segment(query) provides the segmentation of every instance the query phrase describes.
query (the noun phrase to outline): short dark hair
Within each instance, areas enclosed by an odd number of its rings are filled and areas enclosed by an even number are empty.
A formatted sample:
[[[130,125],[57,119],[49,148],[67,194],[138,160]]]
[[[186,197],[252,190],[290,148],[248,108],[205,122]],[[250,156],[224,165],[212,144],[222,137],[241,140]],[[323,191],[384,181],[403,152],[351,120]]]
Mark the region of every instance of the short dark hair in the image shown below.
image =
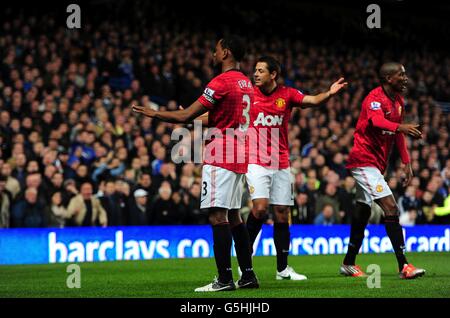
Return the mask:
[[[396,73],[402,65],[401,63],[395,62],[386,62],[388,63],[384,63],[380,68],[379,73],[379,79],[381,83],[387,83],[387,77],[392,75]]]
[[[266,63],[269,71],[271,73],[276,72],[277,74],[275,78],[276,81],[279,77],[281,73],[281,66],[279,62],[274,57],[270,56],[263,56],[259,58],[256,63],[263,62],[261,63]]]
[[[242,38],[239,37],[235,35],[227,35],[229,36],[225,36],[221,39],[220,43],[223,49],[228,49],[231,51],[234,58],[237,62],[241,61],[244,57],[246,52],[245,47],[245,43]]]

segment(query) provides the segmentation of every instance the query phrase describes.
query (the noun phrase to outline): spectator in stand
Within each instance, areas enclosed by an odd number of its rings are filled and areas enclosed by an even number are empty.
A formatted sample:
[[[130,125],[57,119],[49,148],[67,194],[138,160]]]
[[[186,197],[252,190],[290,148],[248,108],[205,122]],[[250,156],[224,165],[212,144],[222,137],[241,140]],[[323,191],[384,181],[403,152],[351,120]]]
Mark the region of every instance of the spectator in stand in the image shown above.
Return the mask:
[[[296,195],[294,208],[292,209],[292,213],[291,218],[293,224],[313,224],[315,217],[314,208],[309,204],[308,200],[308,196],[305,192],[301,192]]]
[[[412,226],[416,224],[417,216],[418,218],[417,209],[413,208],[410,208],[402,214],[400,215],[399,222],[402,226]]]
[[[33,187],[29,187],[25,189],[24,198],[16,202],[12,209],[11,218],[11,227],[28,227],[33,228],[42,227],[46,227],[48,222],[47,218],[47,214],[46,207],[42,202],[38,200],[38,190]]]
[[[70,216],[68,212],[66,207],[63,206],[62,202],[62,195],[60,191],[57,191],[52,194],[51,199],[51,203],[49,215],[49,220],[48,227],[64,228],[66,224],[66,221]]]
[[[18,194],[19,194],[21,190],[19,181],[11,175],[12,173],[12,169],[10,164],[8,163],[3,163],[3,165],[1,165],[1,169],[0,174],[6,177],[6,182],[5,189],[8,190],[12,197],[12,199],[15,199]]]
[[[150,212],[148,198],[148,192],[143,189],[138,189],[134,191],[132,201],[130,204],[129,217],[129,225],[139,226],[148,225],[151,223],[149,222]]]
[[[74,218],[74,221],[77,226],[101,226],[105,227],[108,221],[106,212],[102,206],[99,199],[93,196],[93,187],[91,183],[86,182],[81,185],[80,189],[80,193],[73,197],[70,201],[67,209],[70,216]]]
[[[186,209],[186,216],[183,221],[183,224],[209,224],[208,215],[205,211],[200,209],[200,200],[201,188],[200,183],[194,182],[191,186],[188,193],[184,193],[183,198],[183,203]]]
[[[356,192],[355,181],[352,176],[348,176],[344,179],[342,187],[338,188],[338,198],[340,209],[341,223],[349,224],[351,221],[352,210],[353,212],[356,207]]]
[[[124,211],[122,210],[120,193],[116,191],[116,184],[114,180],[109,180],[104,183],[101,183],[100,188],[101,194],[100,196],[98,192],[99,199],[102,205],[106,212],[109,226],[116,226],[123,225],[125,217],[124,215]]]
[[[417,212],[420,208],[420,201],[416,196],[416,190],[414,186],[411,185],[406,188],[404,195],[399,198],[398,203],[399,208],[400,212],[401,215],[405,213],[410,210],[415,210],[417,214]]]
[[[333,212],[337,214],[333,217],[333,222],[337,222],[340,223],[341,217],[341,215],[338,215],[339,210],[340,212],[340,207],[337,192],[337,187],[333,184],[329,183],[325,185],[324,193],[320,195],[319,194],[318,200],[317,198],[315,209],[316,212],[320,212],[324,210],[326,204],[331,205],[333,208]]]
[[[170,183],[164,180],[158,192],[159,194],[155,199],[151,206],[151,215],[150,224],[158,225],[171,224],[181,224],[181,223],[185,216],[185,212],[182,205],[176,205],[172,198],[172,189]]]
[[[10,213],[11,199],[12,195],[10,194],[6,188],[7,181],[7,177],[1,174],[0,175],[0,229],[3,228],[9,228],[10,226]]]
[[[335,216],[336,214],[333,205],[329,204],[325,204],[322,211],[317,215],[314,221],[315,226],[316,225],[330,225],[337,224],[336,221]]]
[[[434,217],[435,223],[440,224],[450,224],[450,183],[447,187],[447,192],[448,194],[442,205],[435,206],[433,210]]]
[[[150,197],[152,197],[156,194],[155,187],[154,189],[152,178],[150,173],[146,171],[143,171],[140,176],[137,184],[135,187],[135,189],[142,189],[146,191]]]

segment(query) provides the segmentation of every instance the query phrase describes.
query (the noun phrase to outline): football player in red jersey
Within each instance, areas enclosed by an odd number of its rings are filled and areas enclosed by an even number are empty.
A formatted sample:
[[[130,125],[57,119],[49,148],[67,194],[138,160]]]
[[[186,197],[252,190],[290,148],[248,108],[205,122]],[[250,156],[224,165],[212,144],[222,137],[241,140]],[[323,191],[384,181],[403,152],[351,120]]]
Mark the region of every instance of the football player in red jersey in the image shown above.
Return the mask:
[[[399,210],[394,197],[383,176],[393,144],[398,148],[406,177],[403,186],[407,187],[413,176],[409,155],[405,141],[404,134],[409,135],[415,138],[420,138],[421,134],[417,124],[403,124],[402,120],[404,113],[404,99],[402,95],[406,90],[408,79],[404,66],[398,63],[391,62],[383,64],[379,73],[381,85],[371,91],[363,101],[361,111],[354,136],[354,145],[349,155],[347,165],[356,181],[357,192],[356,193],[357,207],[352,216],[350,240],[347,253],[340,268],[340,273],[347,276],[366,276],[360,267],[354,263],[364,237],[364,231],[370,217],[372,201],[376,203],[383,209],[385,216],[385,227],[392,244],[398,263],[400,278],[407,279],[415,278],[425,274],[425,270],[418,268],[407,262],[404,252],[405,246],[401,225],[399,223]]]
[[[290,169],[288,135],[288,125],[293,107],[305,107],[319,106],[346,87],[347,83],[341,78],[330,86],[329,91],[314,95],[305,95],[297,89],[278,84],[277,80],[281,72],[280,64],[276,59],[270,56],[265,56],[258,59],[255,67],[254,76],[255,87],[254,104],[250,111],[250,127],[248,131],[249,139],[248,149],[249,159],[248,171],[246,177],[254,207],[246,220],[252,246],[261,229],[265,216],[268,212],[269,204],[274,210],[274,240],[277,256],[277,272],[275,276],[277,280],[306,280],[306,276],[296,273],[292,267],[288,266],[288,257],[290,242],[289,222],[290,208],[294,203],[293,182],[293,177]]]
[[[231,266],[231,256],[232,236],[235,240],[235,246],[240,267],[244,272],[237,284],[239,288],[258,288],[259,284],[253,270],[248,233],[242,221],[235,223],[231,230],[228,218],[228,210],[241,208],[243,181],[248,165],[246,160],[239,160],[239,155],[245,152],[245,134],[249,124],[248,119],[248,113],[253,102],[253,87],[250,80],[239,70],[239,61],[243,58],[245,51],[243,41],[236,36],[229,36],[217,42],[214,54],[214,64],[221,67],[221,74],[211,80],[200,97],[189,107],[176,111],[155,111],[146,107],[133,105],[132,110],[138,113],[165,121],[177,123],[186,123],[209,111],[209,127],[215,127],[214,139],[209,140],[206,145],[204,163],[202,171],[201,209],[209,209],[209,219],[213,230],[214,254],[219,276],[212,283],[194,290],[198,292],[208,292],[233,290],[237,287],[233,281]],[[235,131],[235,135],[226,133],[231,129]]]

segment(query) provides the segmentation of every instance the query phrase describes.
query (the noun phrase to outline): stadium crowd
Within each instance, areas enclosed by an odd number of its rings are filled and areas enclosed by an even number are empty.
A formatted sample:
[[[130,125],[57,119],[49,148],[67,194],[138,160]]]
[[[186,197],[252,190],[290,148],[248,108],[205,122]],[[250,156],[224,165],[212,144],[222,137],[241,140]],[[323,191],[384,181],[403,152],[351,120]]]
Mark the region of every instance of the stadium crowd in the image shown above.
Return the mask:
[[[176,141],[171,140],[171,131],[182,126],[136,116],[130,111],[132,102],[160,109],[176,110],[180,105],[188,106],[201,95],[204,86],[214,75],[211,50],[218,36],[214,32],[194,29],[174,23],[158,23],[149,28],[130,28],[125,23],[105,21],[97,25],[84,22],[82,30],[67,30],[65,25],[55,25],[55,20],[47,17],[21,16],[1,21],[0,38],[0,228],[30,227],[103,226],[165,224],[208,224],[207,215],[200,210],[201,165],[192,163],[175,164],[171,158],[171,149]],[[405,190],[401,185],[401,163],[394,151],[386,177],[400,207],[402,225],[450,223],[448,201],[450,189],[450,173],[449,138],[450,114],[442,101],[450,101],[450,57],[438,51],[405,50],[400,52],[374,50],[369,46],[339,46],[334,43],[308,45],[300,39],[261,35],[248,38],[248,55],[240,67],[250,77],[256,58],[263,54],[272,54],[282,62],[284,71],[280,81],[310,94],[326,90],[332,82],[343,75],[349,83],[349,89],[317,110],[294,109],[289,128],[291,165],[295,178],[295,205],[292,211],[292,223],[311,224],[347,224],[355,204],[355,183],[346,170],[345,166],[362,100],[367,93],[378,85],[377,71],[383,58],[395,58],[405,65],[410,80],[405,121],[422,123],[423,139],[417,140],[407,139],[415,177]],[[383,222],[378,210],[374,205],[372,223]],[[242,213],[248,213],[251,202],[245,193]]]

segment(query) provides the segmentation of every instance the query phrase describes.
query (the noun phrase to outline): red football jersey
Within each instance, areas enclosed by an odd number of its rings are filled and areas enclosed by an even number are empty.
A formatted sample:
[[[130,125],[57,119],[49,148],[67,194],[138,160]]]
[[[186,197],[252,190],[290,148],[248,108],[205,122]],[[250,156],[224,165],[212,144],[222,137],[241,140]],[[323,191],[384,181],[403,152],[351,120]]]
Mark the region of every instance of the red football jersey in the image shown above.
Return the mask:
[[[273,92],[268,95],[264,93],[256,86],[253,106],[250,111],[250,126],[248,134],[248,146],[249,162],[270,168],[277,169],[284,169],[290,167],[289,156],[288,133],[288,125],[290,118],[292,107],[300,106],[304,98],[304,94],[293,88],[282,85],[278,85]]]
[[[386,119],[395,123],[401,123],[404,110],[404,101],[402,95],[396,95],[395,100],[391,100],[385,93],[381,86],[372,90],[363,101],[360,115],[356,126],[356,130],[354,136],[354,145],[349,155],[347,164],[347,168],[365,167],[369,166],[378,168],[382,174],[385,171],[392,145],[395,141],[395,132],[381,129],[373,126],[370,121],[373,116],[380,114]]]
[[[229,70],[212,79],[205,89],[203,95],[197,100],[209,110],[209,116],[208,123],[210,128],[208,134],[210,139],[206,143],[204,155],[204,163],[224,168],[237,173],[246,173],[248,166],[247,158],[245,156],[245,136],[249,125],[250,117],[249,113],[252,105],[254,96],[253,87],[250,80],[241,72],[237,70]]]

